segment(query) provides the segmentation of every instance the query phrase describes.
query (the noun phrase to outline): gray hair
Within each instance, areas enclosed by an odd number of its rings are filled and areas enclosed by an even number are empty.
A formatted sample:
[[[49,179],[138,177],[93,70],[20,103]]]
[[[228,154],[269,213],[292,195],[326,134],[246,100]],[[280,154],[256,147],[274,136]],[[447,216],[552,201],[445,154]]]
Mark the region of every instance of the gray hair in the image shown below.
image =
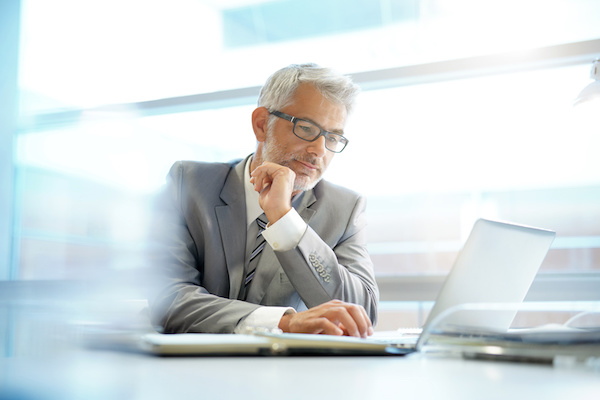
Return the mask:
[[[350,114],[357,96],[360,91],[359,87],[348,76],[342,75],[329,68],[321,67],[313,63],[305,64],[293,64],[281,69],[270,76],[261,90],[258,100],[258,107],[265,107],[271,111],[282,109],[292,103],[294,94],[299,85],[305,83],[314,85],[325,98],[331,102],[344,105],[348,114]]]

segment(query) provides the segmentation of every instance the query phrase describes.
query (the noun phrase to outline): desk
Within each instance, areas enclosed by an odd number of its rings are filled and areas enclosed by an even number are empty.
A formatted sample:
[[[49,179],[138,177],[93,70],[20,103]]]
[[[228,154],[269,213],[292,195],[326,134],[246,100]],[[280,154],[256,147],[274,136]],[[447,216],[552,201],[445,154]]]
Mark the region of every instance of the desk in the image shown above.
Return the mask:
[[[0,359],[0,382],[4,391],[0,391],[0,399],[104,400],[121,399],[133,400],[174,399],[313,399],[329,398],[340,399],[393,399],[404,398],[427,399],[579,399],[600,399],[600,371],[560,368],[542,365],[467,360],[424,354],[415,354],[404,357],[238,357],[216,358],[162,358],[140,354],[93,350],[73,350],[61,355],[38,358],[17,357]]]

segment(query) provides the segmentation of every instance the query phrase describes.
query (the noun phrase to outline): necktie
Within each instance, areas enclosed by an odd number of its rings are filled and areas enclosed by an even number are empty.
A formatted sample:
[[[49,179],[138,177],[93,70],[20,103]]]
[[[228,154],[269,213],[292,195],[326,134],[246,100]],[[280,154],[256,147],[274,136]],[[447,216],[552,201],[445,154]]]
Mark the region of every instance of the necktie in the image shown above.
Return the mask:
[[[255,275],[256,269],[258,263],[259,257],[266,244],[266,241],[262,235],[262,233],[265,229],[267,225],[266,216],[263,214],[256,219],[258,227],[258,233],[256,239],[256,244],[250,256],[249,261],[248,267],[244,282],[245,291],[246,293],[250,283]]]

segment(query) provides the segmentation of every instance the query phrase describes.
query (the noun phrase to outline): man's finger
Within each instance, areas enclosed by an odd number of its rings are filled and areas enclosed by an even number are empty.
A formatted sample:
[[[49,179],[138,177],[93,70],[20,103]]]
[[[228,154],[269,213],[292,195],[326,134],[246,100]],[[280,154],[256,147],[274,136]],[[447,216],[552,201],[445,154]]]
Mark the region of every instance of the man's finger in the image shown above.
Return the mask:
[[[361,337],[358,325],[349,311],[347,307],[343,306],[329,308],[323,316],[331,321],[337,325],[339,324],[343,325],[346,331],[349,336]]]
[[[335,335],[340,336],[344,334],[344,331],[339,327],[328,319],[324,317],[313,319],[309,322],[310,329],[313,333],[326,334],[331,335]]]
[[[367,337],[373,333],[372,323],[363,307],[358,305],[347,303],[337,300],[333,300],[302,312],[291,315],[288,326],[289,332],[355,336],[356,337]]]
[[[259,192],[259,194],[262,194],[263,192],[271,187],[271,183],[265,183],[262,188]]]
[[[340,336],[344,334],[343,330],[341,329],[335,324],[325,317],[309,315],[304,315],[300,313],[292,315],[289,324],[289,331],[296,333],[319,334],[337,335]]]
[[[358,331],[358,335],[362,337],[366,337],[370,335],[369,329],[372,325],[370,320],[367,315],[363,307],[355,305],[351,305],[345,308],[351,316],[356,325]]]

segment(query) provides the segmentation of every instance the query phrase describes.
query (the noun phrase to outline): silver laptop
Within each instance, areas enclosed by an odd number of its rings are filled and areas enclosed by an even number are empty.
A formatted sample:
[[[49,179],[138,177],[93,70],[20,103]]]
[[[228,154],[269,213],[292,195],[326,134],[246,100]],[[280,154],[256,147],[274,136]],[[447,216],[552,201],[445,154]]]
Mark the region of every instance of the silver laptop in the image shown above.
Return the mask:
[[[538,271],[555,237],[555,232],[548,230],[503,222],[479,219],[475,224],[440,292],[423,328],[425,334],[431,329],[453,328],[475,331],[504,332],[508,330]],[[418,341],[420,345],[427,338],[422,334]]]
[[[169,355],[268,354],[331,354],[335,355],[380,354],[406,354],[418,350],[426,341],[430,330],[445,327],[492,332],[506,332],[510,325],[554,239],[555,235],[552,231],[503,222],[479,219],[475,224],[440,292],[423,328],[423,332],[419,337],[377,338],[362,339],[358,338],[321,335],[274,333],[258,333],[253,335],[183,334],[172,335],[150,334],[143,337],[142,349],[156,354]]]

